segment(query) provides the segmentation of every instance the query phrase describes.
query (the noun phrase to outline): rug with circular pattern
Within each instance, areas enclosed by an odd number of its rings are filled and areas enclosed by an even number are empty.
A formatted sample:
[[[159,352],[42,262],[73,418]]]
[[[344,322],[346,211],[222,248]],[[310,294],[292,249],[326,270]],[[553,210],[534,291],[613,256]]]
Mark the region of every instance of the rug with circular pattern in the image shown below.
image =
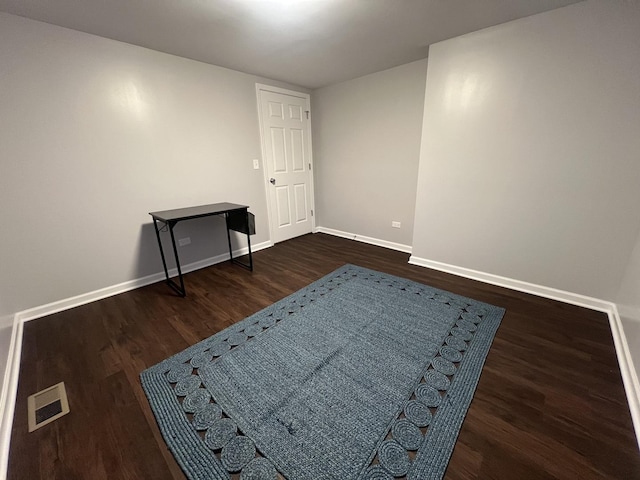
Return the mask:
[[[442,479],[475,389],[487,354],[504,313],[504,309],[401,278],[352,265],[346,265],[280,301],[141,373],[141,382],[166,443],[189,479],[304,480]]]

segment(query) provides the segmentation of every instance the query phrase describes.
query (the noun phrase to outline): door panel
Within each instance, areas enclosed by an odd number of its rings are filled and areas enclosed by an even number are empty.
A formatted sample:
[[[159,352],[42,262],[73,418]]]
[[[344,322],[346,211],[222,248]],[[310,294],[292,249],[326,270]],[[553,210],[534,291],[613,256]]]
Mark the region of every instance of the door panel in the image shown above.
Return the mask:
[[[303,172],[305,163],[304,146],[304,134],[303,130],[299,129],[291,129],[290,133],[291,135],[291,152],[293,171],[299,172]]]
[[[304,222],[308,220],[307,212],[308,210],[306,201],[307,197],[306,184],[298,184],[294,186],[294,191],[296,218],[296,223]]]
[[[290,209],[289,194],[289,188],[286,184],[285,186],[276,186],[275,189],[276,193],[278,226],[283,227],[289,226],[291,224],[290,215],[291,207]]]
[[[294,120],[298,120],[302,121],[302,107],[298,105],[293,105],[289,104],[289,114],[290,118]]]
[[[287,171],[285,136],[285,128],[276,128],[272,127],[270,130],[271,132],[272,152],[273,168],[274,172],[278,173]]]
[[[283,106],[281,103],[277,102],[269,102],[269,114],[271,117],[278,118],[284,118],[283,111]]]
[[[263,147],[266,157],[264,162],[266,166],[268,178],[273,181],[266,183],[270,205],[272,240],[278,242],[311,232],[313,220],[311,215],[312,201],[311,195],[312,191],[310,168],[310,125],[307,116],[309,109],[307,97],[290,95],[263,90],[258,90],[260,104]]]

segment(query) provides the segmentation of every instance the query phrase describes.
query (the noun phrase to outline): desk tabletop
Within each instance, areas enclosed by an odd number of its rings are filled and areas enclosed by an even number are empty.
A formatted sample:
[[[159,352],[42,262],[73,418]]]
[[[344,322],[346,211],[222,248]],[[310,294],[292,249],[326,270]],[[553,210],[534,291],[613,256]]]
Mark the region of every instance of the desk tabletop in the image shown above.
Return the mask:
[[[154,218],[165,222],[168,221],[176,221],[195,218],[221,214],[236,210],[245,210],[249,208],[248,206],[224,202],[212,204],[161,211],[153,212],[148,213]]]

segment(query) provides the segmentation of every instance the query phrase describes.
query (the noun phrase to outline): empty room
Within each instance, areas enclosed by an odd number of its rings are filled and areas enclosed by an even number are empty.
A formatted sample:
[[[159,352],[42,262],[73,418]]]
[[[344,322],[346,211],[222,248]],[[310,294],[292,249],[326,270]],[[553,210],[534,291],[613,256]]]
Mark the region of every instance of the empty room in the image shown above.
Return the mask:
[[[183,0],[76,1],[72,0],[0,0],[0,347],[0,480],[45,479],[389,480],[464,479],[640,479],[640,214],[640,2],[629,0]]]

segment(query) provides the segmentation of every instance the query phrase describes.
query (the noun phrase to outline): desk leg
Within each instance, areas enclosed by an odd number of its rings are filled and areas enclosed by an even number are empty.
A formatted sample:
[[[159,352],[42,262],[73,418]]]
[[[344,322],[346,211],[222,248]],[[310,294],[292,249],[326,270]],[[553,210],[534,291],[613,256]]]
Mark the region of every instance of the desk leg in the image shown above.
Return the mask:
[[[249,260],[249,264],[246,264],[238,260],[233,258],[232,246],[230,238],[230,230],[229,225],[228,214],[225,214],[226,227],[227,233],[228,242],[230,258],[231,263],[234,263],[248,269],[248,270],[253,271],[253,265],[251,248],[250,235],[251,234],[247,233],[248,249]],[[248,228],[248,220],[249,214],[247,210],[247,230]]]
[[[232,246],[230,238],[230,230],[229,226],[228,213],[225,213],[225,220],[228,243],[230,258],[231,263],[235,263],[233,257]]]
[[[184,285],[183,277],[182,273],[175,239],[173,229],[175,223],[169,222],[169,227],[175,259],[180,283],[179,287],[172,281],[168,284],[178,292],[182,297],[186,297],[186,291]]]
[[[247,244],[249,247],[249,271],[250,269],[253,273],[253,257],[251,254],[251,236],[248,232],[247,234]],[[247,212],[247,217],[250,215]],[[249,220],[248,218],[247,218],[247,224]]]
[[[249,229],[247,228],[247,241],[248,245],[249,265],[249,270],[253,272],[253,265],[252,256],[251,243]],[[247,209],[247,226],[248,228],[249,222],[249,213]]]
[[[185,298],[186,293],[177,250],[173,230],[175,223],[169,222],[167,225],[169,229],[175,258],[180,282],[178,286],[169,276],[166,260],[160,236],[160,232],[158,226],[157,221],[154,217],[154,226],[158,243],[163,265],[166,281],[169,286],[181,296]]]
[[[154,220],[154,226],[157,239],[160,252],[164,270],[165,276],[167,281],[169,280],[169,276],[165,257],[161,240],[157,221],[154,217],[153,222]]]

